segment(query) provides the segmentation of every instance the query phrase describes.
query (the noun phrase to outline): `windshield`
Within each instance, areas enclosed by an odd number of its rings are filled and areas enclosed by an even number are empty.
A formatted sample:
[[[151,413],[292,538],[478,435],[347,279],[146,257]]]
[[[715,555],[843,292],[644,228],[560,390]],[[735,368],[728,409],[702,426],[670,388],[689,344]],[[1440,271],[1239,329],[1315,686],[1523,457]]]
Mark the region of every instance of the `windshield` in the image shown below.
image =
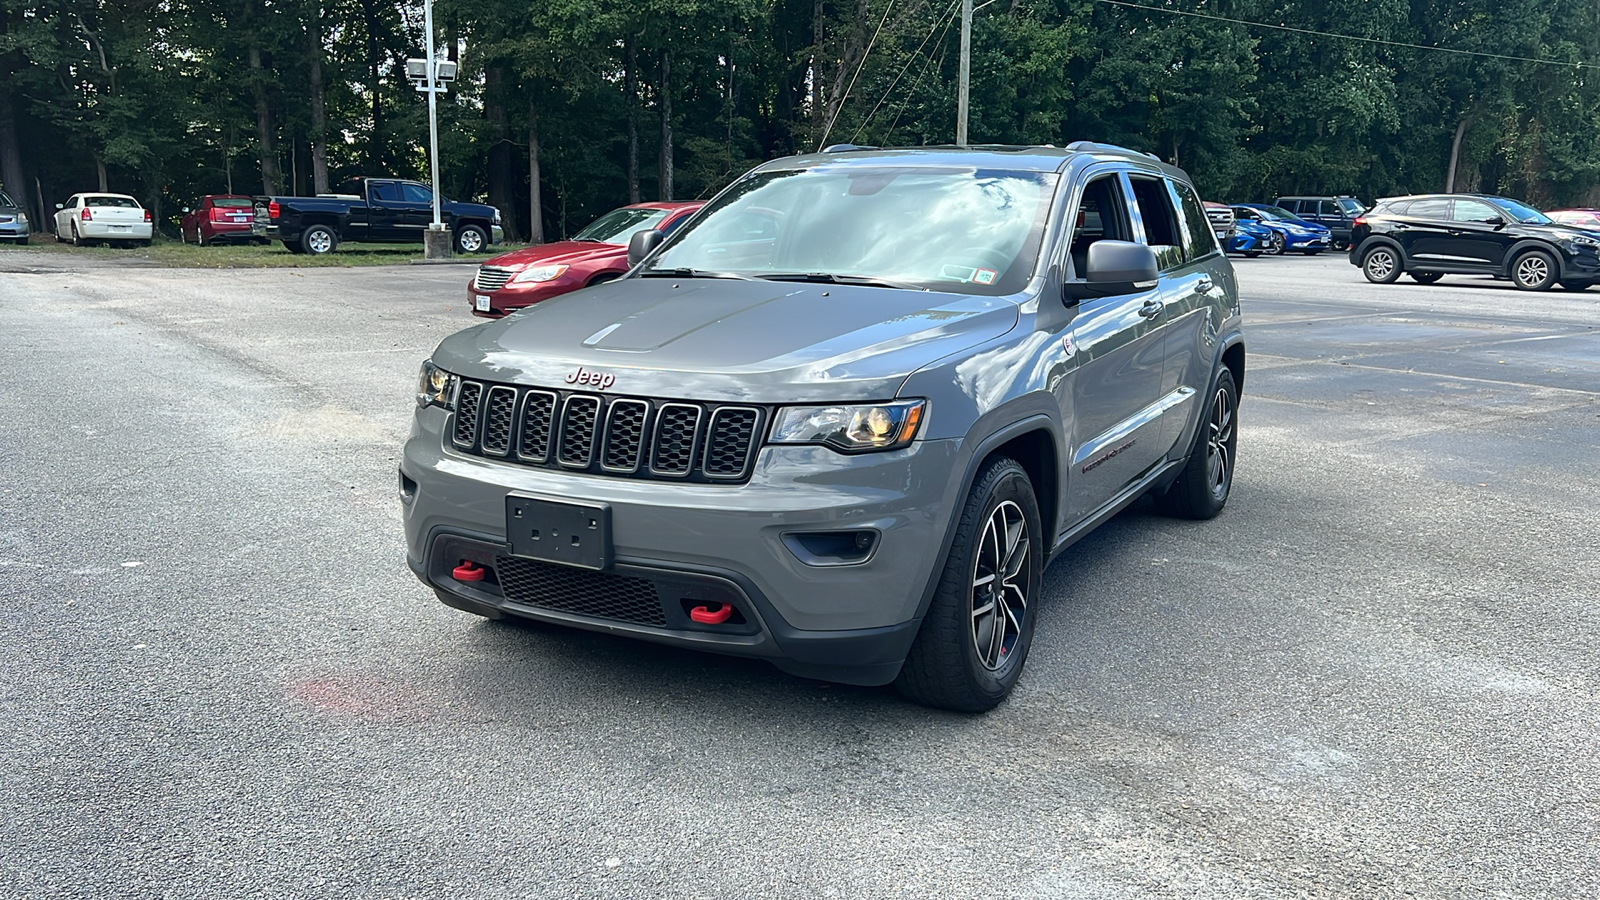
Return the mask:
[[[634,233],[654,228],[667,214],[668,210],[641,208],[620,208],[607,213],[576,234],[572,239],[578,241],[592,241],[616,244],[628,244]]]
[[[1366,207],[1358,200],[1351,198],[1344,198],[1337,201],[1341,209],[1351,215],[1358,215],[1365,211]]]
[[[1019,291],[1032,275],[1058,174],[982,169],[893,166],[822,165],[809,169],[761,173],[744,179],[706,208],[651,262],[651,270],[699,270],[772,278],[817,275],[878,281],[935,290],[998,295]]]
[[[1298,216],[1286,210],[1276,206],[1260,207],[1263,213],[1267,214],[1270,218],[1288,220],[1297,220]]]
[[[15,207],[16,205],[10,196],[3,191],[0,191],[0,207]]]
[[[1503,198],[1495,198],[1495,203],[1510,214],[1513,219],[1521,223],[1530,224],[1550,224],[1553,220],[1541,212],[1514,200]]]

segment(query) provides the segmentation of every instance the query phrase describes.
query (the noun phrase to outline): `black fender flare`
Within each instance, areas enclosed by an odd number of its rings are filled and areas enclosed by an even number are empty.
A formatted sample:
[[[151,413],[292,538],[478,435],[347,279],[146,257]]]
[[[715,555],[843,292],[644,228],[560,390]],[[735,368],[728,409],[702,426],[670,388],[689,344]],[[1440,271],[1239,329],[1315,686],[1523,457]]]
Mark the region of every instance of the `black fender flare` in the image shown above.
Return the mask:
[[[1503,260],[1500,274],[1509,280],[1512,276],[1512,264],[1518,257],[1529,250],[1538,250],[1553,258],[1557,267],[1557,280],[1565,278],[1567,265],[1564,252],[1545,241],[1534,238],[1524,238],[1511,246],[1507,251]]]
[[[1391,238],[1384,236],[1369,236],[1357,249],[1358,266],[1363,265],[1366,254],[1373,248],[1381,245],[1389,247],[1397,253],[1400,259],[1402,271],[1408,270],[1410,266],[1409,258],[1400,244]]]

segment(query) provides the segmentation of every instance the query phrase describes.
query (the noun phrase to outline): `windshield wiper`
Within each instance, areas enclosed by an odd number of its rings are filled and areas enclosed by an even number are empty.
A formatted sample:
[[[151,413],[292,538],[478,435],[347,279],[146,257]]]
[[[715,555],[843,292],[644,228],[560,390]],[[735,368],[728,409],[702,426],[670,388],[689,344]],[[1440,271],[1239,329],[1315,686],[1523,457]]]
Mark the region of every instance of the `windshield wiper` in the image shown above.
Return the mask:
[[[639,277],[709,278],[733,279],[742,280],[755,280],[752,276],[730,272],[697,269],[686,267],[680,267],[669,269],[647,269],[640,272]]]
[[[764,274],[757,276],[764,280],[806,282],[883,287],[907,290],[925,291],[929,289],[922,286],[868,276],[846,275],[823,272],[812,272],[808,273],[784,273]]]

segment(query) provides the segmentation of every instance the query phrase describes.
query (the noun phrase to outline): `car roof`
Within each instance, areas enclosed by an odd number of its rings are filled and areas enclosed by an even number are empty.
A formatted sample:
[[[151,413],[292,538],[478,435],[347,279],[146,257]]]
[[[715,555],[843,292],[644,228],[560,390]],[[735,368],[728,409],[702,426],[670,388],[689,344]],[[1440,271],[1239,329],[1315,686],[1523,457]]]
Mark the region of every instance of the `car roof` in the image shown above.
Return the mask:
[[[101,192],[81,192],[75,196],[86,197],[107,197],[137,200],[133,196],[125,194]]]
[[[203,196],[202,199],[253,199],[251,195],[233,194],[208,194]]]
[[[1159,169],[1164,173],[1188,180],[1183,172],[1153,156],[1110,144],[1079,141],[1065,146],[988,144],[964,146],[932,146],[897,148],[860,147],[853,145],[835,145],[817,153],[804,154],[771,161],[758,167],[758,171],[779,171],[811,168],[822,164],[872,166],[888,162],[903,166],[954,166],[978,168],[998,168],[1016,171],[1060,172],[1073,160],[1086,156],[1121,159]]]

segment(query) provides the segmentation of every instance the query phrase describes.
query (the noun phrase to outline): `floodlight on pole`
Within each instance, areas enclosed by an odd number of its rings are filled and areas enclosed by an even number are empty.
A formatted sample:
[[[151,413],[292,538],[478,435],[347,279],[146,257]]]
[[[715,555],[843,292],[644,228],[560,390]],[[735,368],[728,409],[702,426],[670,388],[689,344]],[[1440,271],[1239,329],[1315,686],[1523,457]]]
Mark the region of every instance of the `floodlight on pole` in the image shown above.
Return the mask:
[[[441,89],[437,80],[437,71],[432,14],[432,0],[425,0],[425,35],[426,85],[428,97],[432,202],[432,217],[431,231],[443,230],[441,212],[438,157],[437,94]]]

